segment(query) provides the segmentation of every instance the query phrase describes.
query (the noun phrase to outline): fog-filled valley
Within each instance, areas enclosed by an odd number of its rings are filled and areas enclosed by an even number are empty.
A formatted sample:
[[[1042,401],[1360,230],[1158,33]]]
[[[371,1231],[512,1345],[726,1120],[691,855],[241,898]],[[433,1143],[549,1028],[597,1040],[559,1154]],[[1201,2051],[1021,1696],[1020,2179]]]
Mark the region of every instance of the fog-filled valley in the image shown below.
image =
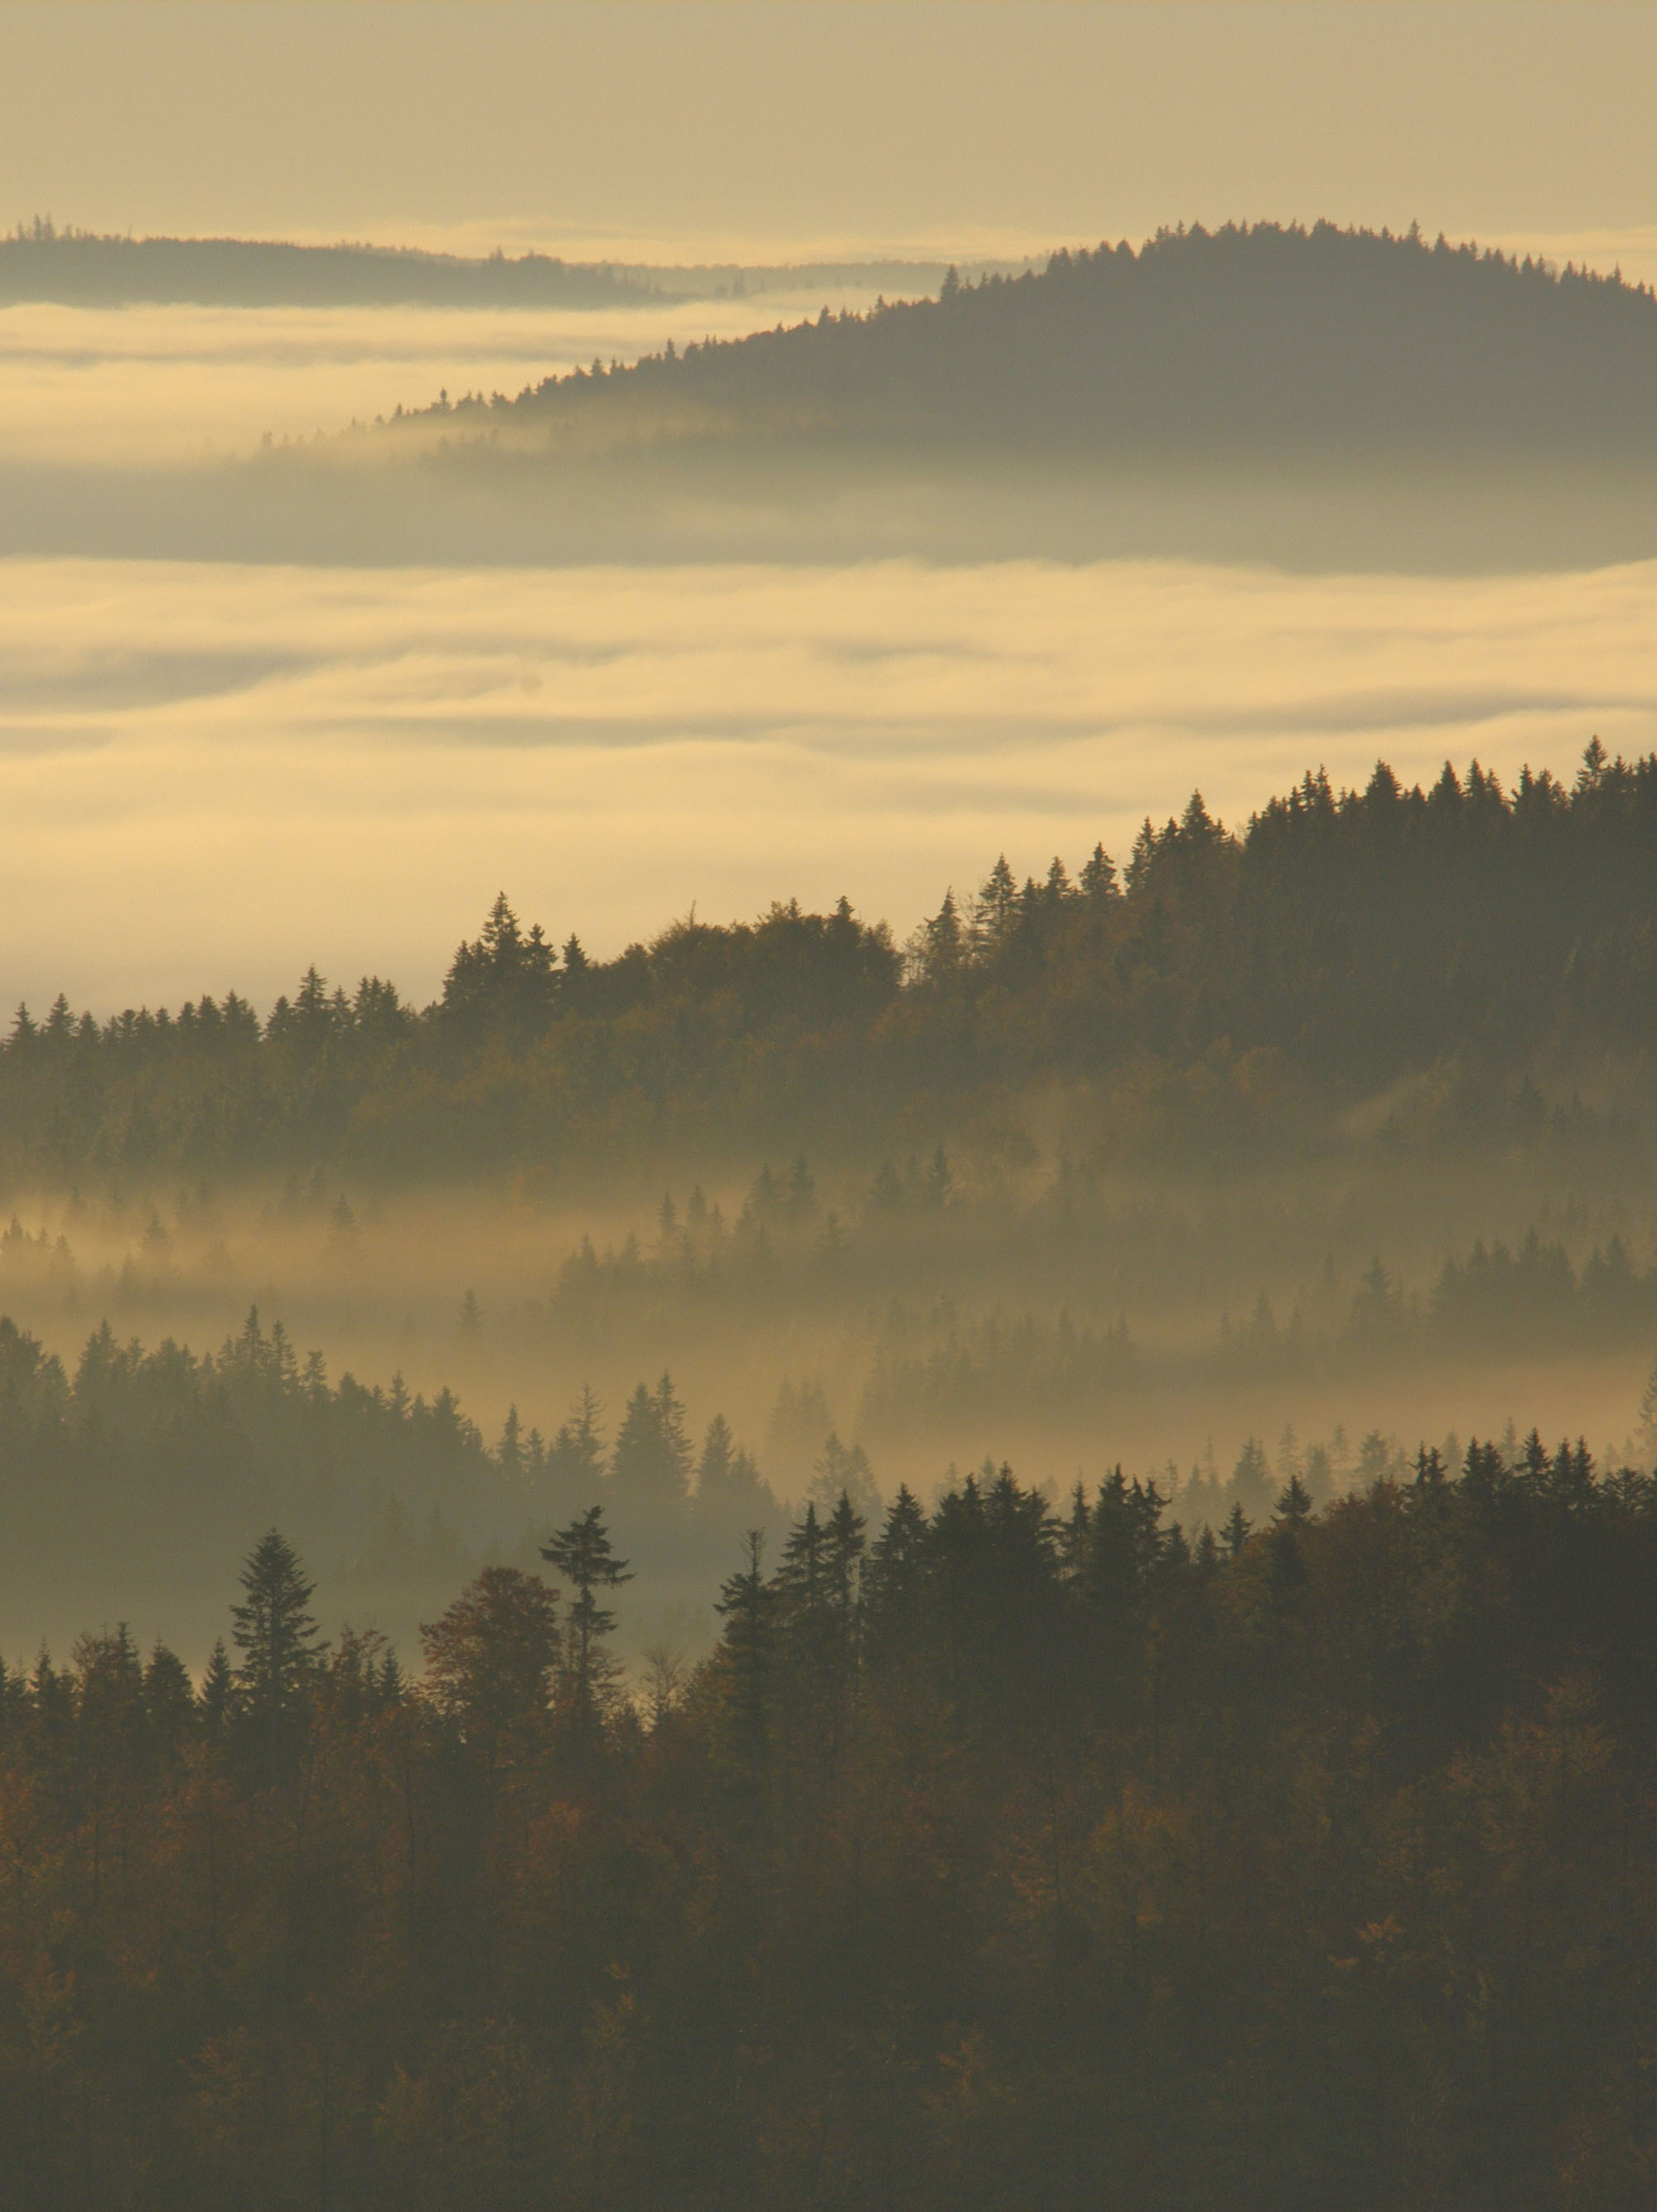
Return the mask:
[[[1359,793],[1310,775],[1233,834],[1197,798],[1116,862],[1102,849],[1020,884],[1004,860],[898,945],[886,924],[777,902],[753,925],[679,921],[607,962],[520,921],[502,894],[423,1012],[379,976],[331,987],[314,969],[266,1011],[230,993],[152,1012],[20,1012],[0,1056],[6,1231],[0,1243],[11,1390],[62,1431],[73,1467],[13,1534],[8,1599],[55,1635],[82,1613],[170,1607],[173,1632],[205,1639],[246,1522],[276,1518],[330,1580],[334,1603],[409,1638],[422,1606],[488,1558],[527,1562],[555,1522],[602,1498],[641,1568],[629,1644],[707,1639],[707,1582],[743,1534],[852,1487],[871,1510],[903,1483],[925,1498],[979,1463],[1008,1461],[1055,1494],[1123,1464],[1190,1533],[1263,1508],[1292,1472],[1320,1499],[1403,1468],[1423,1437],[1455,1463],[1472,1433],[1585,1436],[1608,1464],[1649,1452],[1657,1264],[1648,1114],[1654,763],[1611,761],[1596,738],[1569,782],[1524,770],[1511,794],[1479,767],[1406,791],[1383,764]],[[165,1461],[178,1422],[196,1437],[188,1484]],[[74,1444],[94,1405],[109,1452]],[[66,1549],[61,1516],[98,1532]]]
[[[0,2212],[884,2212],[1637,2211],[1657,2159],[1657,294],[1615,269],[1403,226],[1394,220],[1174,221],[1130,245],[913,224],[841,254],[822,228],[735,257],[709,232],[628,252],[525,215],[511,252],[351,238],[22,224],[0,244]],[[778,109],[806,139],[834,104],[802,73]],[[889,88],[871,65],[847,143]]]
[[[80,366],[101,341],[124,351],[145,318],[183,348],[223,342],[215,316],[263,315],[267,344],[311,356],[317,392],[367,389],[322,362],[380,350],[401,323],[403,367],[458,353],[454,318],[483,318],[468,381],[389,398],[333,435],[292,435],[291,399],[252,459],[246,414],[230,457],[137,449],[121,464],[39,439],[4,463],[4,551],[243,560],[455,562],[1159,556],[1270,560],[1294,567],[1453,569],[1605,562],[1651,556],[1657,507],[1648,439],[1657,307],[1648,287],[1527,255],[1322,224],[1178,228],[1143,243],[1062,250],[1035,268],[936,272],[920,264],[823,264],[741,270],[581,268],[537,255],[470,263],[373,250],[20,234],[0,243],[0,288],[19,357],[84,380],[94,418],[100,384]],[[539,345],[543,373],[516,382]],[[118,420],[131,404],[106,379]]]

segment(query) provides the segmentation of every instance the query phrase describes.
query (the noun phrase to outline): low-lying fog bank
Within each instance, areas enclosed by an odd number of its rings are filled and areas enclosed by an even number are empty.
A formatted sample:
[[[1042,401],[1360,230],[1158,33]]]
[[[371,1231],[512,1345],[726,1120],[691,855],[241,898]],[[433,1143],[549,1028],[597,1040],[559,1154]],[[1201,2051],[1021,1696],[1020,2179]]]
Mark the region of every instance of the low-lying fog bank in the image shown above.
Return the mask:
[[[43,1008],[60,989],[102,1012],[235,988],[266,1005],[314,961],[334,977],[385,973],[422,998],[498,887],[552,931],[608,954],[695,906],[706,919],[756,913],[780,896],[826,909],[841,895],[904,934],[951,882],[962,892],[1004,849],[1021,878],[1062,854],[1075,870],[1097,840],[1123,860],[1145,815],[1161,821],[1199,787],[1215,816],[1236,824],[1313,765],[1360,785],[1381,755],[1408,781],[1476,756],[1510,783],[1525,760],[1568,773],[1592,732],[1613,752],[1640,753],[1657,733],[1657,563],[1578,573],[1419,579],[1152,562],[986,563],[337,571],[217,564],[17,561],[6,565],[0,607],[0,811],[14,835],[0,896],[0,1000]]]
[[[1157,1486],[1192,1534],[1241,1505],[1256,1521],[1291,1473],[1321,1497],[1401,1474],[1423,1442],[1454,1462],[1472,1437],[1584,1437],[1602,1462],[1648,1463],[1657,1449],[1648,1381],[1657,1328],[1657,1230],[1643,1182],[1531,1158],[1489,1174],[1357,1172],[1171,1189],[1033,1175],[1023,1197],[938,1163],[822,1183],[804,1167],[642,1202],[634,1178],[552,1199],[528,1191],[353,1194],[321,1177],[256,1191],[15,1195],[15,1218],[0,1238],[0,1309],[78,1380],[67,1437],[107,1433],[113,1458],[58,1472],[30,1360],[12,1337],[0,1356],[1,1437],[15,1511],[3,1603],[9,1653],[111,1613],[206,1649],[237,1553],[273,1519],[306,1551],[330,1616],[373,1620],[405,1644],[450,1583],[487,1557],[531,1565],[549,1528],[601,1498],[641,1571],[622,1607],[628,1649],[706,1643],[709,1578],[731,1571],[744,1528],[758,1523],[778,1542],[793,1515],[847,1488],[871,1517],[905,1484],[926,1500],[988,1458],[1059,1498],[1115,1467]],[[169,1345],[224,1358],[207,1400]],[[46,1543],[63,1514],[86,1534]]]

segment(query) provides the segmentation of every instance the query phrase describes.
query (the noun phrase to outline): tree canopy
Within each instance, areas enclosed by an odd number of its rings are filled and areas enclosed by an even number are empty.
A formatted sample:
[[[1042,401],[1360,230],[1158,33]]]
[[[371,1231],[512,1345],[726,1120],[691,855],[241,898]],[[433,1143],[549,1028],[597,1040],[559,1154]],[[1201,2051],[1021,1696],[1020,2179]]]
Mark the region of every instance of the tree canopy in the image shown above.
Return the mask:
[[[99,1020],[58,999],[41,1018],[21,1008],[0,1048],[0,1174],[11,1180],[347,1167],[378,1176],[495,1173],[501,1167],[635,1153],[663,1143],[719,1156],[770,1146],[872,1158],[912,1146],[916,1122],[945,1136],[1056,1077],[1112,1099],[1123,1141],[1160,1150],[1325,1142],[1350,1104],[1434,1069],[1533,1085],[1541,1111],[1657,1049],[1657,756],[1613,761],[1594,740],[1573,781],[1526,769],[1510,791],[1479,766],[1407,789],[1383,763],[1363,790],[1337,790],[1320,771],[1230,830],[1194,795],[1180,817],[1144,825],[1120,870],[1097,844],[1073,878],[1061,860],[1020,884],[1003,857],[974,894],[950,891],[905,949],[843,902],[828,915],[778,903],[755,922],[680,921],[610,960],[589,957],[572,935],[561,953],[499,896],[479,937],[458,947],[437,1002],[421,1012],[377,976],[346,993],[313,970],[263,1018],[237,994]]]
[[[843,464],[863,449],[1038,455],[1339,459],[1383,453],[1459,457],[1657,459],[1651,423],[1657,390],[1657,301],[1645,286],[1484,247],[1317,223],[1310,227],[1261,223],[1162,230],[1137,250],[1126,242],[1054,253],[1041,270],[946,281],[938,297],[833,313],[743,337],[667,348],[634,364],[550,378],[511,401],[475,399],[442,414],[451,434],[537,428],[572,451],[646,441],[826,448]]]
[[[773,1566],[758,1536],[732,1553],[715,1650],[693,1671],[661,1659],[648,1697],[610,1698],[569,1727],[574,1684],[557,1657],[573,1598],[515,1569],[484,1569],[422,1633],[427,1672],[408,1679],[381,1638],[344,1629],[297,1674],[292,1755],[272,1773],[258,1707],[115,1627],[0,1678],[0,2203],[274,2211],[300,2203],[621,2212],[635,2206],[1187,2207],[1631,2212],[1648,2201],[1657,2133],[1644,2055],[1657,2031],[1657,1486],[1535,1435],[1509,1448],[1474,1441],[1454,1469],[1434,1451],[1318,1510],[1294,1481],[1225,1531],[1169,1521],[1156,1488],[1114,1474],[1059,1501],[992,1462],[924,1506],[903,1491],[868,1526],[847,1498],[797,1519]],[[305,1591],[307,1571],[274,1534],[249,1572]],[[591,1516],[554,1546],[595,1589]]]

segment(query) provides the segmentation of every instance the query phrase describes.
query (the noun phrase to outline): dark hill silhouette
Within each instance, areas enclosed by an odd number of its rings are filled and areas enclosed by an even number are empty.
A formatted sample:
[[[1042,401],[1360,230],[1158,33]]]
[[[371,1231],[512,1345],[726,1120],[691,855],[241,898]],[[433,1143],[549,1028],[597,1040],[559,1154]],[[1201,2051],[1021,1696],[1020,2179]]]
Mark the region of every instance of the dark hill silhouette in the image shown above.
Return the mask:
[[[940,297],[836,316],[652,356],[632,367],[552,378],[513,401],[474,399],[446,410],[458,433],[470,422],[543,428],[577,448],[671,439],[897,443],[950,450],[1088,451],[1119,455],[1440,452],[1567,458],[1650,456],[1657,447],[1657,295],[1621,280],[1407,234],[1342,230],[1323,222],[1310,229],[1266,225],[1162,233],[1138,251],[1126,245],[1056,253],[1041,272],[946,282]]]
[[[135,303],[264,307],[426,306],[483,307],[578,307],[646,305],[661,299],[660,288],[635,272],[570,263],[539,253],[474,258],[351,243],[322,246],[268,240],[95,235],[38,222],[0,240],[0,304],[43,301],[83,307]]]
[[[0,471],[0,552],[391,563],[838,560],[893,555],[942,560],[1143,556],[1269,561],[1294,568],[1485,572],[1595,567],[1657,556],[1657,295],[1621,280],[1475,248],[1321,225],[1165,232],[1144,245],[1057,253],[1041,271],[948,280],[938,295],[838,314],[544,380],[513,398],[478,394],[407,412],[328,438],[282,441],[246,459],[141,471],[18,460]],[[514,262],[222,243],[227,286],[265,253],[255,291],[207,290],[213,241],[34,240],[0,241],[0,283],[32,252],[154,256],[155,296],[279,299],[278,281],[341,286],[331,299],[402,298],[528,305],[524,286],[548,287],[544,304],[596,298],[646,312],[695,277],[730,291],[730,272],[584,270],[529,256]],[[174,250],[189,263],[173,295],[161,286]]]

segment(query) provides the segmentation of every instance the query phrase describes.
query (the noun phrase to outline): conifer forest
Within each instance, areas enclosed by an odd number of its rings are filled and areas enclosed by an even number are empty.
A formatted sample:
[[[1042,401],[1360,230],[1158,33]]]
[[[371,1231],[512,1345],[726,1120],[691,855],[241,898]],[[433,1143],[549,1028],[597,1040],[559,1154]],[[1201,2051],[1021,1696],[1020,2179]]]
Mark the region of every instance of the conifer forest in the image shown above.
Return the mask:
[[[0,2212],[1650,2212],[1657,2204],[1657,11],[1598,0],[0,0]]]
[[[753,924],[680,923],[606,961],[495,904],[423,1009],[385,981],[301,983],[263,1014],[235,994],[112,1016],[20,1009],[0,1056],[8,1181],[64,1223],[0,1237],[19,1318],[0,1319],[4,1603],[43,1634],[0,1678],[0,2122],[9,2206],[543,2205],[1642,2205],[1657,2154],[1648,2063],[1657,1898],[1657,1376],[1607,1443],[1408,1413],[1553,1374],[1641,1374],[1657,1329],[1657,1266],[1610,1195],[1647,1158],[1656,767],[1593,745],[1570,782],[1447,769],[1430,789],[1308,779],[1234,834],[1203,805],[1021,885],[1004,860],[899,944],[883,924],[778,903]],[[255,1300],[215,1348],[171,1332],[236,1296],[234,1243],[283,1252],[314,1317],[385,1300],[466,1212],[504,1236],[503,1178],[554,1249],[581,1190],[637,1188],[640,1158],[695,1175],[603,1245],[584,1232],[513,1310],[500,1273],[452,1301],[440,1359],[511,1406],[486,1432],[452,1388],[340,1371]],[[1266,1394],[1290,1409],[1392,1403],[1390,1418],[1247,1436],[1231,1464],[1194,1430]],[[1202,1284],[1326,1246],[1292,1313],[1260,1289],[1192,1339]],[[1407,1236],[1450,1183],[1488,1233],[1414,1271],[1350,1239]],[[1043,1088],[1066,1099],[1065,1158],[1009,1149],[1007,1121]]]

